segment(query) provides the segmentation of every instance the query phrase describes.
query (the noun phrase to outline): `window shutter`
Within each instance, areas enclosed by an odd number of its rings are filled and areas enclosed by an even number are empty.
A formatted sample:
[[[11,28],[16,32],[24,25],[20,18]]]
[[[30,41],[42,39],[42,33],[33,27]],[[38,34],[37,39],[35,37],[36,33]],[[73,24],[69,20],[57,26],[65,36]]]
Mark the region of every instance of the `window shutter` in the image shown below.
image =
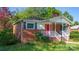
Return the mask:
[[[37,23],[35,23],[35,29],[37,29]]]
[[[23,22],[23,29],[26,29],[26,22]]]

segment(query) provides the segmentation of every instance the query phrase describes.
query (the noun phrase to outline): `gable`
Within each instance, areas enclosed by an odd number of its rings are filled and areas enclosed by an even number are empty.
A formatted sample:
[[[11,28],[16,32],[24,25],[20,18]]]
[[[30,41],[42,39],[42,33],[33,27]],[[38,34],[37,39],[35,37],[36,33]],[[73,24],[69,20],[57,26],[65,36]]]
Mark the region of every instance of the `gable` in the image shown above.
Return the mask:
[[[56,17],[52,18],[51,17],[50,22],[62,23],[72,24],[71,23],[71,21],[65,17],[63,16],[60,16]]]

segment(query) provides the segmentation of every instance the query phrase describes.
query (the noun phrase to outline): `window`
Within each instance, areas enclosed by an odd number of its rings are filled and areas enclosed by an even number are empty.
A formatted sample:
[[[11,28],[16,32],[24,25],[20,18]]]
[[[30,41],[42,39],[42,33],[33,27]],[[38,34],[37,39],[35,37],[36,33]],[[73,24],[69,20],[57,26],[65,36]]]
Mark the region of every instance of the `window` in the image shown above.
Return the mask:
[[[34,28],[34,24],[30,23],[27,23],[27,28],[29,29],[30,27],[30,29]]]
[[[27,23],[26,26],[27,29],[35,29],[35,23]]]
[[[29,22],[23,22],[23,29],[37,29],[37,23]]]
[[[67,26],[66,24],[63,24],[63,30],[66,30]]]

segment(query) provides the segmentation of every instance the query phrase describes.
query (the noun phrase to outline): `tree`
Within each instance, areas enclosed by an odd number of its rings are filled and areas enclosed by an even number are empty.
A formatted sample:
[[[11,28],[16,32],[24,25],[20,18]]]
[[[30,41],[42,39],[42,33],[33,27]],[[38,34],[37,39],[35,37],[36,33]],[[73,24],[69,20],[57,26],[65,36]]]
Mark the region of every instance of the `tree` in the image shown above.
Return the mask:
[[[76,22],[75,20],[74,25],[79,25],[79,22],[77,20]]]
[[[47,8],[43,7],[44,8],[38,7],[30,7],[28,8],[27,8],[24,10],[20,12],[17,12],[15,16],[14,15],[14,20],[12,22],[14,23],[20,20],[21,19],[25,19],[34,17],[46,19],[47,17],[48,19],[47,15],[48,13]]]
[[[34,17],[45,19],[48,19],[56,16],[53,15],[57,15],[58,16],[62,14],[61,11],[58,10],[54,8],[50,7],[29,7],[31,8],[26,8],[26,9],[20,12],[16,13],[15,19],[17,19],[15,20],[16,22],[18,18],[19,19],[23,19],[27,18]]]
[[[53,8],[52,15],[54,17],[62,15],[62,12],[59,10],[55,8]]]
[[[35,7],[31,8],[28,8],[27,13],[31,15],[28,16],[36,16],[46,19],[48,19],[56,16],[53,15],[57,15],[58,16],[62,14],[62,12],[61,11],[56,9],[53,7],[54,8],[50,7]],[[28,12],[31,11],[31,13]]]
[[[62,14],[69,19],[71,21],[73,21],[73,16],[71,15],[66,11]]]
[[[9,10],[9,8],[5,7],[1,7],[0,10],[0,28],[1,26],[0,30],[1,28],[5,29],[3,28],[9,28],[10,24],[9,21],[12,15],[11,14]]]

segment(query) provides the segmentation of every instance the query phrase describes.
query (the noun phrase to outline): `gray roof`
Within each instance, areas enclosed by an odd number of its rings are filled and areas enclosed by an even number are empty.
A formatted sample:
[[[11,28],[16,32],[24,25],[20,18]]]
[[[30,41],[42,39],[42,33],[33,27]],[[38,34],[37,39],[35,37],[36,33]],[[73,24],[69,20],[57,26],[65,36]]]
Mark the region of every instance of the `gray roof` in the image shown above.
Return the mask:
[[[63,16],[60,16],[56,17],[48,19],[44,19],[37,17],[39,18],[36,17],[32,18],[34,17],[25,19],[18,19],[20,20],[13,24],[17,24],[16,23],[25,21],[30,22],[53,22],[49,19],[53,19],[51,20],[58,18],[63,18],[71,24],[74,23],[67,18]]]

